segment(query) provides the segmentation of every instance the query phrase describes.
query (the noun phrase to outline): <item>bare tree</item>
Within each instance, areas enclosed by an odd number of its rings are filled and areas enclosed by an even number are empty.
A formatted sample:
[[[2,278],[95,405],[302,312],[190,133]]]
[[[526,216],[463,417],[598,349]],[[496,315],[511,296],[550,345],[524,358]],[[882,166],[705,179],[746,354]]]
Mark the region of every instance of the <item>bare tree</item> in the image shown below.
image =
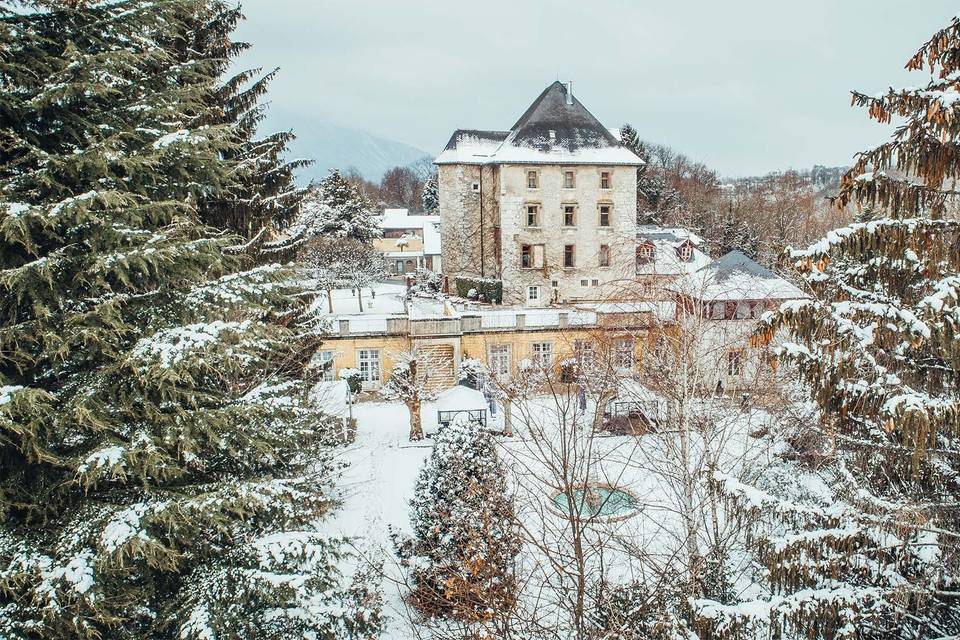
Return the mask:
[[[403,352],[397,355],[390,379],[380,390],[381,395],[390,400],[399,400],[405,404],[410,414],[410,441],[418,441],[424,438],[421,416],[421,410],[422,402],[430,398],[428,390],[429,372],[420,369],[418,360],[415,354],[411,352]]]

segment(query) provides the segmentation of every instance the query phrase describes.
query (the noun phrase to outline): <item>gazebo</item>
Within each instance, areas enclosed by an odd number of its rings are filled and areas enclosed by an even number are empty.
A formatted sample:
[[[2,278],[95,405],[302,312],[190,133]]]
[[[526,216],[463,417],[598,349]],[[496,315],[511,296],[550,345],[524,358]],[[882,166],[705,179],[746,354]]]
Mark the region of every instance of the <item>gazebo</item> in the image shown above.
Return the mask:
[[[488,412],[489,408],[487,400],[480,391],[460,384],[450,388],[439,394],[434,403],[434,407],[437,413],[437,422],[438,428],[446,427],[458,416],[464,415],[471,421],[486,428],[488,421]]]

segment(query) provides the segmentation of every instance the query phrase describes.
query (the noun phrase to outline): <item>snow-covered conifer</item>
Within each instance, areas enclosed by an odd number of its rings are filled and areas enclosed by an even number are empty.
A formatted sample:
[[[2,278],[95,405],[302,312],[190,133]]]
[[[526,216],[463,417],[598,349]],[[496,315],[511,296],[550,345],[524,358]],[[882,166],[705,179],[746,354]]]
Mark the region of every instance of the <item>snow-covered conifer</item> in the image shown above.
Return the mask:
[[[514,562],[520,548],[520,537],[514,516],[513,502],[506,478],[506,468],[498,456],[496,440],[490,432],[463,418],[440,431],[433,449],[418,479],[411,507],[411,519],[414,535],[409,560],[412,582],[411,602],[428,618],[443,618],[457,620],[484,630],[490,635],[491,631],[513,607],[516,597]]]
[[[765,319],[755,340],[762,344],[782,330],[789,339],[778,351],[782,360],[796,365],[823,417],[807,439],[819,441],[815,467],[791,459],[788,471],[758,477],[751,487],[724,477],[715,478],[753,526],[758,555],[767,570],[769,596],[735,606],[701,602],[701,619],[713,637],[756,634],[761,623],[805,637],[912,638],[954,637],[960,633],[960,559],[958,555],[960,478],[960,341],[957,337],[960,326],[960,223],[955,214],[954,181],[960,178],[957,150],[960,137],[960,49],[960,18],[932,37],[906,65],[911,70],[929,69],[933,78],[923,88],[889,90],[877,95],[854,94],[854,103],[868,107],[870,117],[882,122],[903,118],[891,141],[862,154],[843,179],[837,203],[875,208],[875,217],[835,230],[806,249],[789,252],[813,293],[810,299],[787,304]]]
[[[422,205],[423,211],[430,214],[434,214],[439,212],[438,176],[434,172],[427,180],[424,186],[422,196]]]
[[[337,169],[311,187],[302,202],[298,214],[288,229],[284,237],[267,245],[268,249],[278,250],[282,249],[299,248],[302,244],[320,236],[355,239],[363,242],[382,237],[382,232],[374,206],[370,203],[358,185],[350,182]]]
[[[211,226],[228,229],[252,238],[263,232],[274,234],[291,223],[307,190],[294,184],[294,171],[311,163],[304,159],[285,161],[283,155],[295,135],[288,131],[259,135],[257,130],[266,116],[267,105],[261,102],[277,69],[262,74],[260,69],[234,70],[233,64],[237,56],[250,48],[250,43],[232,40],[231,35],[243,17],[240,5],[222,0],[209,0],[188,8],[185,20],[187,29],[183,37],[173,38],[169,45],[176,59],[183,64],[202,64],[202,71],[215,79],[214,90],[208,93],[207,101],[212,108],[206,110],[202,125],[232,125],[234,144],[224,155],[236,168],[237,174],[229,189],[218,189],[199,201],[197,209],[201,220]],[[270,253],[260,253],[260,260],[269,259]]]
[[[332,566],[341,549],[318,533],[313,523],[327,508],[328,465],[322,448],[327,418],[309,406],[300,372],[303,336],[294,322],[299,308],[288,271],[271,265],[252,268],[241,237],[204,225],[196,205],[235,186],[239,137],[230,122],[211,123],[216,84],[204,61],[171,55],[169,41],[186,37],[190,16],[203,2],[123,0],[108,2],[27,4],[1,18],[0,157],[0,412],[0,637],[12,639],[85,638],[365,637],[379,626],[375,600],[362,588],[350,589]]]

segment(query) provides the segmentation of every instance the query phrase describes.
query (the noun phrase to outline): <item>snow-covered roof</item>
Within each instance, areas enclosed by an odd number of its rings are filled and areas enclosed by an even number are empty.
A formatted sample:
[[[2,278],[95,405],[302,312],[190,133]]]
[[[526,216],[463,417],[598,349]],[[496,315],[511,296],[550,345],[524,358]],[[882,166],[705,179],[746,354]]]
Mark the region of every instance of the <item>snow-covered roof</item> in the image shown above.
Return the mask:
[[[481,392],[463,385],[456,385],[446,390],[439,394],[433,404],[436,411],[448,411],[469,410],[488,409],[488,403]]]
[[[702,300],[788,300],[807,297],[799,288],[751,259],[740,251],[731,251],[689,276],[687,284],[691,295]]]
[[[383,229],[422,229],[430,224],[437,223],[439,219],[438,216],[410,214],[408,209],[385,209],[383,215],[378,217],[378,224]]]
[[[558,81],[548,86],[508,131],[456,130],[436,160],[435,164],[567,164],[640,165],[644,162],[625,146],[584,107],[576,97],[568,94],[568,88]]]
[[[637,275],[663,275],[672,276],[693,273],[710,263],[710,257],[698,248],[703,242],[702,238],[684,228],[667,228],[647,225],[639,227],[637,234],[638,246],[648,244],[653,246],[653,258],[647,262],[637,262]],[[692,246],[690,261],[681,260],[679,248],[688,243]]]
[[[423,253],[427,255],[441,255],[441,244],[440,221],[436,220],[424,223],[423,230],[424,234],[423,239]]]

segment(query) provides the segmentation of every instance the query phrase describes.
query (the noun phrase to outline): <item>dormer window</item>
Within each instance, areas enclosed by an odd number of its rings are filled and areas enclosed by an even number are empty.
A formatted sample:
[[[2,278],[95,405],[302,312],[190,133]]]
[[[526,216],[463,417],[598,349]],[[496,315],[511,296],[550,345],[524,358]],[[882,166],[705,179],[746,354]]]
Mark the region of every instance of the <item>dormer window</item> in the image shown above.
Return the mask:
[[[538,172],[534,170],[527,171],[527,188],[532,189],[539,189],[539,179]]]
[[[692,258],[693,254],[693,248],[692,244],[688,241],[681,245],[678,250],[678,254],[680,259],[685,262],[689,262]]]
[[[540,206],[536,204],[528,204],[526,207],[525,221],[527,227],[540,227]]]
[[[608,171],[602,171],[600,175],[600,189],[611,189],[611,173]]]
[[[564,171],[563,180],[563,188],[567,189],[571,189],[575,188],[575,175],[573,170]]]
[[[636,257],[638,264],[648,264],[654,261],[654,246],[648,243],[639,245],[636,250]]]

